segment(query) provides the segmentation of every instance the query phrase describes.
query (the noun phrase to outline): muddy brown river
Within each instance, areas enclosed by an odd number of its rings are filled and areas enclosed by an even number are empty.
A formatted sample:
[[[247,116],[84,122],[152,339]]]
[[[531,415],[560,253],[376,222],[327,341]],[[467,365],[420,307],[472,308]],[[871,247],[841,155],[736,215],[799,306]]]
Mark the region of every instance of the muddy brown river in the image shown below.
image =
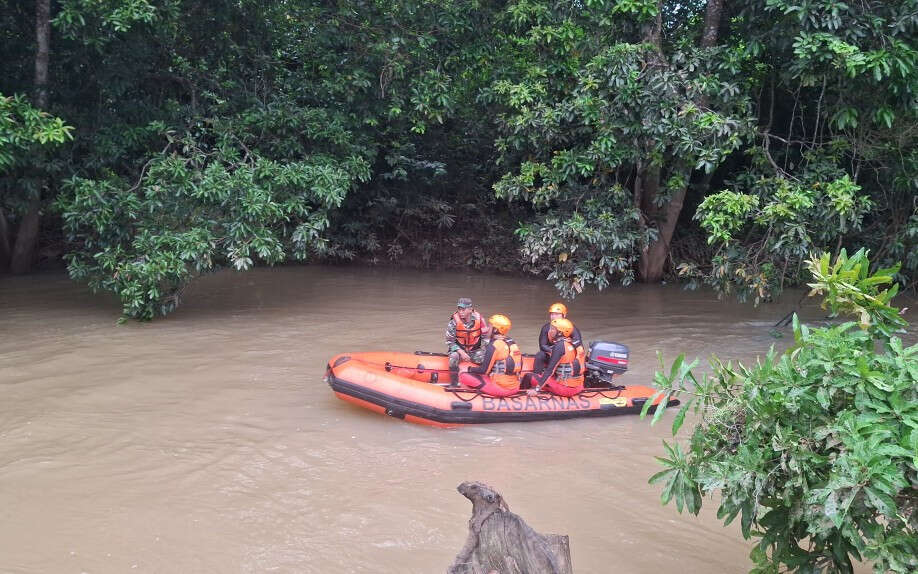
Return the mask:
[[[110,295],[93,295],[61,274],[0,279],[0,573],[240,572],[381,573],[444,572],[464,542],[471,505],[454,488],[464,480],[483,480],[503,493],[511,508],[539,531],[569,534],[577,573],[736,573],[748,571],[750,543],[743,540],[736,525],[724,528],[716,518],[714,499],[697,518],[660,505],[658,487],[648,485],[673,414],[655,428],[633,416],[475,426],[446,430],[415,425],[366,411],[338,400],[322,380],[327,359],[338,352],[362,350],[443,350],[443,330],[459,296],[471,296],[484,314],[507,313],[524,352],[532,352],[549,303],[557,299],[550,283],[536,279],[358,268],[312,266],[221,273],[201,279],[188,289],[183,307],[163,321],[116,325],[120,307]],[[649,384],[658,352],[748,360],[792,338],[774,339],[768,331],[792,307],[800,293],[788,294],[782,303],[758,307],[719,300],[709,291],[684,291],[675,286],[639,286],[583,295],[569,307],[586,340],[612,340],[631,346],[631,368],[621,383]],[[806,302],[801,315],[817,322],[823,315],[814,302]]]

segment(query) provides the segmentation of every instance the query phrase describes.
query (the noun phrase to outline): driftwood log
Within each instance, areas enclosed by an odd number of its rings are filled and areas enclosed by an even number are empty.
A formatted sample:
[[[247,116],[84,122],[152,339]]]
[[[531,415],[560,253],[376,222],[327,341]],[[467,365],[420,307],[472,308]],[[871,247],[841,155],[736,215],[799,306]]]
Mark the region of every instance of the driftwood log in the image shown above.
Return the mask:
[[[473,510],[469,525],[469,533],[465,544],[448,570],[448,574],[573,574],[568,536],[564,535],[540,534],[527,525],[522,518],[510,511],[502,496],[488,485],[478,482],[464,482],[456,489],[473,503]]]

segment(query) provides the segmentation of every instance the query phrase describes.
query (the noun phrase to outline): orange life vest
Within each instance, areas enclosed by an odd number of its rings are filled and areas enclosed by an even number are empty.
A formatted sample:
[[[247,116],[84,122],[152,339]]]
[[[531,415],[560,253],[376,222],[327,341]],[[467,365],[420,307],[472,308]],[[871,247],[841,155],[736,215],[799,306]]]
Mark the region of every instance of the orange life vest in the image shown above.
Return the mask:
[[[458,311],[452,315],[452,319],[455,323],[456,327],[456,342],[466,351],[472,349],[479,343],[484,326],[484,322],[480,315],[476,312],[472,313],[473,324],[471,328],[467,327],[460,317]]]
[[[501,339],[495,339],[492,343],[494,350],[491,360],[487,370],[490,379],[499,386],[506,389],[518,388],[520,383],[519,377],[519,373],[522,363],[522,355],[519,348],[515,342]]]
[[[570,387],[577,387],[584,385],[584,367],[582,359],[583,351],[581,347],[575,348],[569,340],[564,339],[565,353],[557,365],[553,374],[554,378],[563,385]]]

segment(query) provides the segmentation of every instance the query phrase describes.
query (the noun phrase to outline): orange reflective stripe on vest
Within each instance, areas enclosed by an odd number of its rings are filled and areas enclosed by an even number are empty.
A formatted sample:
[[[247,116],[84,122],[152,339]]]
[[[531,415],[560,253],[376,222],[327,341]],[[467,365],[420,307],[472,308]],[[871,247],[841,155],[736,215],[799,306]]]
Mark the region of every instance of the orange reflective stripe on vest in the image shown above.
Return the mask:
[[[484,324],[483,320],[477,312],[473,312],[472,316],[473,320],[473,324],[471,328],[467,327],[460,317],[457,311],[452,317],[456,327],[456,341],[465,351],[475,347],[480,340]]]

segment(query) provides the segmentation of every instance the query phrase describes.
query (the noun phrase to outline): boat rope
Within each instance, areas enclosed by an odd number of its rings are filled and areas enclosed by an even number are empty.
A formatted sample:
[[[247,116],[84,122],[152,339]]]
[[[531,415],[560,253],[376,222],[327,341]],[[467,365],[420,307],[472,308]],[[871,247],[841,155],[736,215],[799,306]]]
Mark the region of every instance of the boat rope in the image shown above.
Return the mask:
[[[397,365],[386,361],[385,366],[385,370],[390,373],[392,369],[403,369],[415,371],[419,373],[428,372],[450,372],[450,369],[434,368],[426,367],[420,364],[416,366]],[[519,371],[520,374],[534,372],[532,369],[523,369]],[[458,373],[463,371],[454,371]]]
[[[452,393],[460,400],[464,402],[471,402],[478,396],[485,396],[493,398],[514,398],[528,396],[528,389],[521,389],[514,394],[503,397],[498,397],[484,393],[477,389],[458,387],[453,387],[445,386],[444,390]],[[586,398],[592,398],[598,395],[610,399],[615,399],[620,397],[625,387],[621,386],[608,389],[586,389],[574,396]],[[540,392],[533,396],[541,401],[547,401],[559,396],[549,392]],[[617,392],[614,396],[610,396],[605,393],[613,390]],[[460,394],[473,395],[469,398],[465,398]]]
[[[484,394],[475,389],[458,389],[446,388],[447,391],[452,392],[455,397],[464,402],[471,402],[478,396],[482,395]],[[473,395],[469,398],[466,398],[458,393],[464,393]]]
[[[521,390],[513,394],[502,397],[498,397],[484,393],[477,389],[458,388],[444,387],[446,391],[451,392],[460,400],[464,402],[471,402],[478,396],[484,396],[494,398],[501,398],[505,399],[521,397],[527,395],[526,390]],[[539,400],[548,402],[554,395],[550,393],[540,393],[534,396]],[[473,397],[467,399],[460,395],[459,393],[471,394]]]
[[[591,388],[585,389],[578,395],[587,398],[592,398],[598,395],[610,399],[616,399],[620,397],[625,387],[623,386],[616,386],[608,389],[596,388]],[[605,393],[611,391],[616,391],[615,396],[610,396]]]

